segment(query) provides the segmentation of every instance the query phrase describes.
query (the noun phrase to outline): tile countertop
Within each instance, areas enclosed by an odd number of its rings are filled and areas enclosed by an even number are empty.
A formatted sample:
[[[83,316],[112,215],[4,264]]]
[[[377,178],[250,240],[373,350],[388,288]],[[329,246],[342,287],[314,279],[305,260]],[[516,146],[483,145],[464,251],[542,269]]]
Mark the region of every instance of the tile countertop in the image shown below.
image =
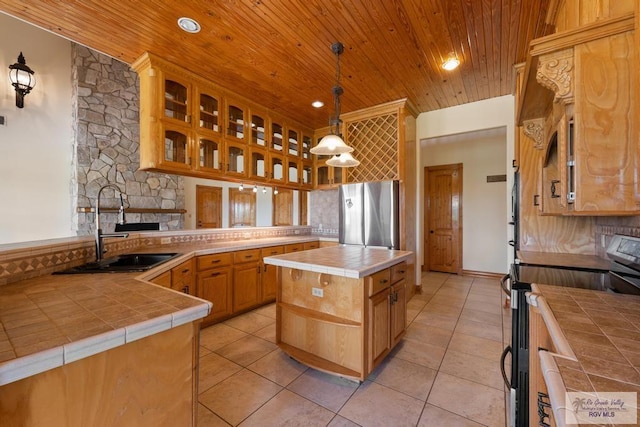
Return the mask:
[[[573,355],[549,353],[554,363],[549,370],[558,372],[567,391],[588,393],[607,392],[636,392],[640,398],[640,296],[615,294],[601,291],[533,284],[531,293],[542,295],[571,348]],[[568,410],[572,407],[568,405],[564,409]]]
[[[195,256],[278,245],[320,240],[315,236],[284,237],[196,244],[191,243],[155,246],[133,251],[138,253],[175,252],[184,254],[145,273],[122,273],[55,275],[47,275],[0,286],[0,386],[110,349],[204,317],[211,311],[210,302],[145,282],[167,270]]]
[[[352,278],[361,278],[367,276],[403,261],[412,261],[414,252],[376,248],[368,248],[356,246],[335,246],[299,252],[273,256],[265,257],[263,263],[279,266]]]

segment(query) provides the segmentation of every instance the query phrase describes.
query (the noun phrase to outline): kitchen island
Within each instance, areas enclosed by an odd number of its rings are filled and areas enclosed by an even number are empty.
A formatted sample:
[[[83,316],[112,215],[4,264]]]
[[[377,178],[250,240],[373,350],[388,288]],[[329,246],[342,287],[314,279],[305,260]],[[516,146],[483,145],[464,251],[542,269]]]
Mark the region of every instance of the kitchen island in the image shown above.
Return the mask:
[[[265,257],[263,263],[278,266],[278,278],[276,319],[276,344],[295,359],[315,369],[362,382],[380,363],[404,335],[406,327],[406,289],[407,263],[413,259],[413,252],[351,246],[335,246],[288,254]]]

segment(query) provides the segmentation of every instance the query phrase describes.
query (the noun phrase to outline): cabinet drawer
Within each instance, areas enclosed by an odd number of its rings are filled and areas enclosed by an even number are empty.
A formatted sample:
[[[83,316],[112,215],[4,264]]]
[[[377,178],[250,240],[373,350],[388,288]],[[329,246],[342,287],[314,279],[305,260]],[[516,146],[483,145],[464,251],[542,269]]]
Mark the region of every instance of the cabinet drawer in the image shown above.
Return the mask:
[[[303,244],[304,251],[305,250],[307,250],[319,248],[320,246],[318,241],[314,242],[307,242]]]
[[[374,295],[383,290],[389,287],[391,283],[390,279],[391,275],[390,269],[386,269],[372,275],[368,277],[369,287],[369,296]]]
[[[402,279],[406,279],[407,271],[407,266],[406,262],[403,262],[393,266],[390,268],[391,272],[391,283],[396,283]]]
[[[233,253],[223,253],[201,256],[197,258],[197,270],[200,271],[208,269],[213,268],[230,265],[233,261]]]
[[[272,247],[262,248],[261,251],[261,257],[265,257],[270,256],[283,254],[285,250],[283,246],[274,246]]]
[[[234,252],[234,264],[253,261],[259,261],[261,258],[261,249],[252,249],[250,250],[246,250],[242,251]]]
[[[290,244],[285,246],[285,253],[288,253],[302,251],[304,250],[304,245],[303,243],[299,243],[297,244]]]

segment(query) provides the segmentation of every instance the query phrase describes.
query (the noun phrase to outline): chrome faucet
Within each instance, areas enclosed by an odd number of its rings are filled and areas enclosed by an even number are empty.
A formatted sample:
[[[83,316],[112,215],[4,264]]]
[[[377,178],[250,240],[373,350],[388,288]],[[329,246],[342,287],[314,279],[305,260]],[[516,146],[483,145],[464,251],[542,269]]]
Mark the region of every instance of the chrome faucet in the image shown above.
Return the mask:
[[[118,191],[120,195],[120,205],[118,215],[118,220],[119,224],[125,224],[125,219],[123,194],[119,187],[114,184],[107,184],[99,189],[96,201],[95,216],[95,240],[96,260],[97,262],[101,261],[105,252],[103,239],[114,237],[127,238],[130,233],[102,233],[100,225],[100,198],[103,190],[110,188]]]

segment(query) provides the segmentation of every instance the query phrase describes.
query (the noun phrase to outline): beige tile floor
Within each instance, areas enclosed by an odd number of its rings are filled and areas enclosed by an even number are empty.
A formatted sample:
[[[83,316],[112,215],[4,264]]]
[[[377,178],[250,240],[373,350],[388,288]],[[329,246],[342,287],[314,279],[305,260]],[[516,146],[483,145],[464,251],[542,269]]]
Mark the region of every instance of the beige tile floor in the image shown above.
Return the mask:
[[[361,384],[318,372],[292,360],[275,345],[275,308],[272,304],[202,330],[201,336],[198,427],[221,426],[417,426],[421,427],[478,426],[505,426],[505,391],[499,367],[499,360],[509,329],[509,310],[503,307],[503,297],[497,280],[465,277],[440,273],[425,273],[422,278],[422,294],[414,296],[408,303],[408,329],[404,339],[375,371]]]

